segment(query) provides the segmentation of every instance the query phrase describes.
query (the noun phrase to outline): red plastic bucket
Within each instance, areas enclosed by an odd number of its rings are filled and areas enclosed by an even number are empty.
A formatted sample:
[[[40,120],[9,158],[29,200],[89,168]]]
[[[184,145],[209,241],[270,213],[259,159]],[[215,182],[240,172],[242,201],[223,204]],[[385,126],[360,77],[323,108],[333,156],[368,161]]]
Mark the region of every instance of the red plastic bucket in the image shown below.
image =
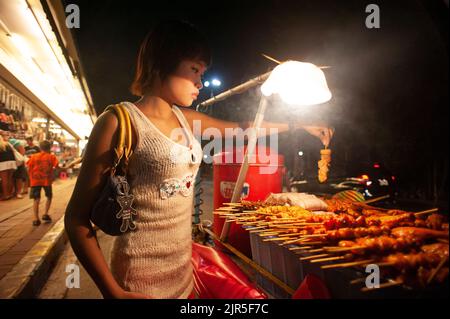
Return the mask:
[[[259,200],[263,200],[271,193],[278,193],[282,192],[282,184],[285,171],[284,164],[284,157],[275,152],[274,150],[263,146],[256,146],[255,153],[249,160],[249,166],[242,193],[241,199],[253,201]],[[214,210],[220,207],[226,202],[230,202],[234,188],[245,153],[245,148],[241,147],[223,151],[213,157]],[[249,234],[239,225],[232,223],[228,233],[227,242],[246,255],[251,257],[251,252]],[[214,220],[213,229],[214,233],[220,236],[225,219],[214,214]],[[216,245],[223,250],[223,246],[216,242]]]

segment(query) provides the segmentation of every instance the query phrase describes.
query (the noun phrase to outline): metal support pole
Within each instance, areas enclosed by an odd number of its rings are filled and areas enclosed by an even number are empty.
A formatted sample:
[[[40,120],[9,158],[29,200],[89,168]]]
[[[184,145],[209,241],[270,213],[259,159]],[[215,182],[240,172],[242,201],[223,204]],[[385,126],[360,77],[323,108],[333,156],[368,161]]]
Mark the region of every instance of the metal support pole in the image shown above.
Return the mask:
[[[249,159],[254,153],[257,141],[257,134],[262,124],[264,118],[264,114],[267,107],[268,102],[266,97],[262,95],[258,109],[252,126],[250,130],[250,136],[245,155],[244,160],[240,168],[240,171],[234,189],[231,201],[231,203],[235,203],[239,201],[241,197],[242,188],[246,177],[249,165]],[[230,226],[230,222],[225,222],[221,233],[220,240],[226,241]]]

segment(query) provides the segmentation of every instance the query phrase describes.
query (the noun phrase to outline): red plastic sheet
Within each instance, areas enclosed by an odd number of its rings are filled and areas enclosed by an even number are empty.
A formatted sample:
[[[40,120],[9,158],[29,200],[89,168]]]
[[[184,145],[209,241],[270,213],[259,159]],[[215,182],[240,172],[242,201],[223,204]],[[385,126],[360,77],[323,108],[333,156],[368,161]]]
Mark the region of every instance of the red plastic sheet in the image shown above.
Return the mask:
[[[267,297],[254,286],[236,264],[224,253],[213,248],[194,243],[193,246],[192,260],[194,268],[194,279],[195,289],[200,299],[267,299]]]

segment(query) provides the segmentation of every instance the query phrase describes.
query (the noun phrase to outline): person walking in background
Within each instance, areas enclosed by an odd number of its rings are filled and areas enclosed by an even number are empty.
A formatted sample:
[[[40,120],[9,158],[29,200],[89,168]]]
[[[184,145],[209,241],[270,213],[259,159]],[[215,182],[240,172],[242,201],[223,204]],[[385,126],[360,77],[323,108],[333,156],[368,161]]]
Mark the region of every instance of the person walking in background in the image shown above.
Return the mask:
[[[26,155],[29,156],[33,154],[39,153],[41,151],[39,147],[35,145],[33,141],[33,137],[31,136],[27,136],[26,139],[27,144],[25,147]]]
[[[51,222],[51,217],[48,215],[52,200],[52,191],[53,175],[54,169],[58,167],[59,163],[57,157],[50,153],[51,145],[49,141],[45,140],[40,143],[41,152],[36,154],[32,155],[27,164],[29,170],[30,184],[30,198],[35,200],[34,201],[33,209],[35,218],[33,222],[33,226],[38,226],[42,223],[39,218],[39,208],[41,192],[41,189],[44,188],[46,199],[45,212],[42,216],[42,220],[46,222]]]
[[[25,154],[26,152],[24,145],[21,140],[11,139],[10,138],[9,142],[16,150],[22,157],[23,161],[17,167],[13,174],[13,178],[15,183],[15,194],[17,198],[21,199],[23,194],[27,192],[27,186],[26,186],[28,178],[28,173],[26,167],[26,163],[28,159]],[[17,164],[17,157],[16,162]]]
[[[14,154],[13,148],[8,142],[4,140],[0,134],[0,168],[1,190],[1,195],[0,200],[7,200],[13,197],[13,174],[17,167],[16,160]]]
[[[41,151],[39,147],[40,146],[35,145],[33,141],[33,136],[27,136],[26,139],[25,153],[25,155],[29,157],[34,154],[38,153]],[[29,186],[29,178],[27,178],[25,186],[25,193],[28,193]]]

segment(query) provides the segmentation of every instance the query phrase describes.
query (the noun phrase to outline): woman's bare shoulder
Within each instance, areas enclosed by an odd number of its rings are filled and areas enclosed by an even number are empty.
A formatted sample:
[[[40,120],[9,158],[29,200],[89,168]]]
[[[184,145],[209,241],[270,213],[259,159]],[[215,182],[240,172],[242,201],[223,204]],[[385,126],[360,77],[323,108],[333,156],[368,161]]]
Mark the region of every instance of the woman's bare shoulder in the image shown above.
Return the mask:
[[[89,137],[89,141],[87,146],[85,155],[86,159],[93,158],[97,159],[98,155],[108,151],[114,148],[117,142],[118,131],[118,127],[119,123],[116,115],[112,112],[105,112],[100,115],[95,123],[91,133]]]
[[[93,139],[100,138],[104,138],[108,136],[112,137],[117,129],[118,127],[118,120],[116,115],[112,112],[103,112],[98,118],[94,125],[93,129],[91,133],[90,140]]]

